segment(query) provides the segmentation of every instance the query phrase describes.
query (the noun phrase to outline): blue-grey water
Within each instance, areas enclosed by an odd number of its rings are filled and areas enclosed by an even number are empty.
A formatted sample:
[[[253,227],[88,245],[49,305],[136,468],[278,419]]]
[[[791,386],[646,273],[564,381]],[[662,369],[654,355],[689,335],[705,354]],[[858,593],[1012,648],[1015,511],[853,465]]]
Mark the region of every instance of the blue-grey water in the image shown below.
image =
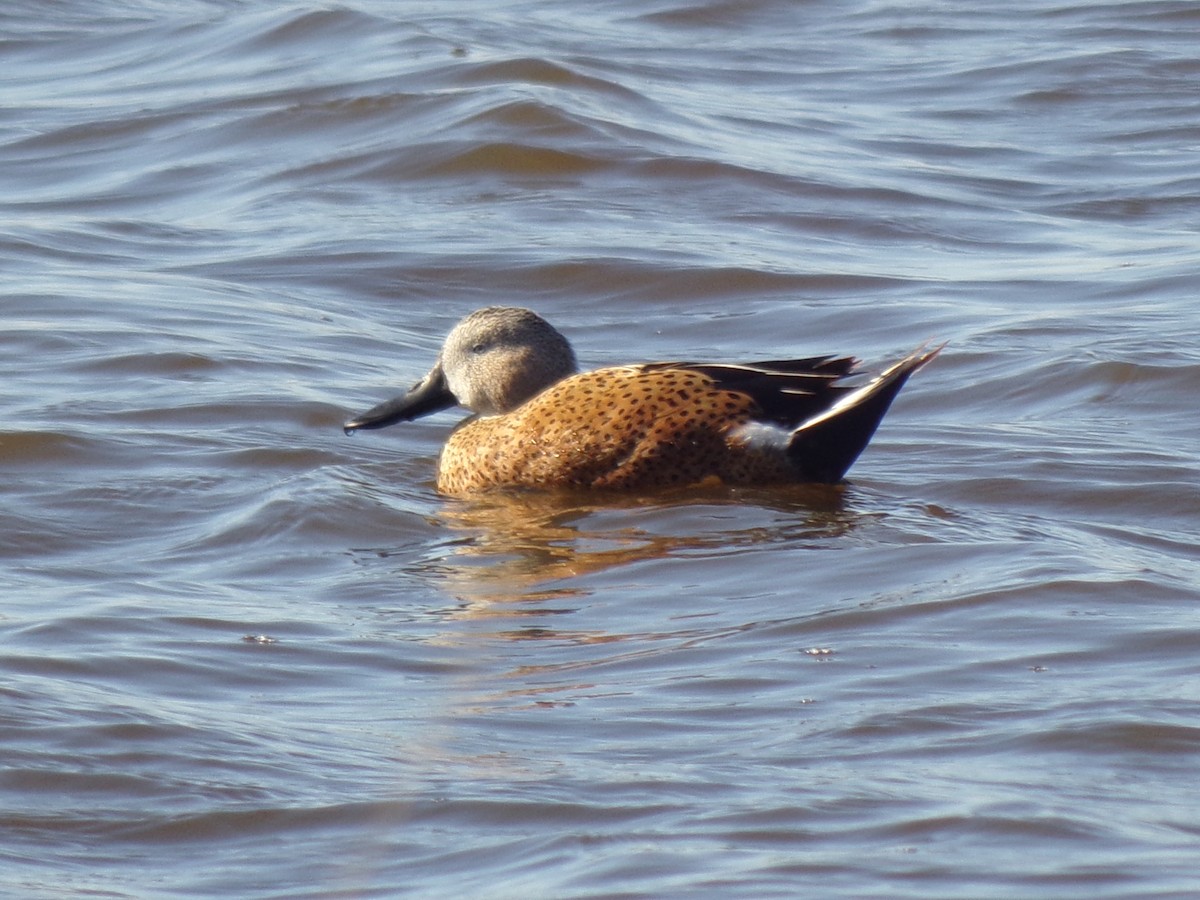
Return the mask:
[[[1194,2],[841,3],[785,0],[254,3],[235,0],[13,0],[0,13],[0,896],[19,898],[1197,897],[1200,881],[1200,12]],[[930,338],[951,343],[906,389],[843,489],[702,490],[655,497],[441,499],[432,488],[437,452],[456,414],[345,438],[341,420],[414,382],[460,315],[486,304],[531,305],[567,333],[586,367],[656,359],[748,360],[842,352],[878,366]]]

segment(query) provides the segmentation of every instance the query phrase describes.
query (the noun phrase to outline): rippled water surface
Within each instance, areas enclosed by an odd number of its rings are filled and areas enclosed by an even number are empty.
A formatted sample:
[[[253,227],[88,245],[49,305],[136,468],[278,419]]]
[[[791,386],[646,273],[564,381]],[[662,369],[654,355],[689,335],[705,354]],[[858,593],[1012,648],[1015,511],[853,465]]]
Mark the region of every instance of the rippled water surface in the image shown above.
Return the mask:
[[[31,898],[96,897],[1185,897],[1200,894],[1200,425],[1200,89],[1200,15],[1194,3],[630,2],[299,3],[18,0],[0,10],[0,313],[0,895]],[[950,346],[909,384],[843,489],[700,490],[646,497],[516,496],[447,501],[432,490],[436,456],[455,414],[346,438],[341,420],[415,381],[460,315],[488,303],[532,305],[571,337],[585,366],[658,359],[744,360],[847,352],[876,366],[933,337]]]

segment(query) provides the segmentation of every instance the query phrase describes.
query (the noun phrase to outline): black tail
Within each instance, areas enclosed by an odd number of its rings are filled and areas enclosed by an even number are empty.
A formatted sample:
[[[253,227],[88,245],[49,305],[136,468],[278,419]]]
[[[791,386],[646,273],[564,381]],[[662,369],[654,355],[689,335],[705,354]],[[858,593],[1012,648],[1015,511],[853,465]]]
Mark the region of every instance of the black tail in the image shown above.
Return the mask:
[[[839,482],[868,444],[893,401],[910,376],[937,355],[943,345],[930,350],[919,349],[885,371],[867,384],[846,394],[826,411],[807,420],[794,431],[788,445],[788,455],[805,481],[833,484]]]

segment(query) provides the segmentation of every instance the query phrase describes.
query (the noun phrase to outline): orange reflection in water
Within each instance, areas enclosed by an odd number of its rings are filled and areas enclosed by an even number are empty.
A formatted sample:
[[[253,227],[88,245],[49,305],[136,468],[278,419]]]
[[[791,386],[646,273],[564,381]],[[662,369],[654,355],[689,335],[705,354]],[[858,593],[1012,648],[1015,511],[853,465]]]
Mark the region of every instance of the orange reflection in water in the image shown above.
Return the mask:
[[[714,487],[642,496],[546,493],[495,493],[477,498],[448,501],[438,516],[446,527],[461,535],[452,554],[439,561],[438,569],[447,591],[469,602],[468,615],[491,616],[522,615],[521,610],[504,609],[510,601],[551,600],[586,594],[590,589],[577,582],[582,578],[638,563],[678,556],[725,552],[766,543],[785,541],[823,541],[851,530],[862,516],[845,511],[843,486],[801,485],[767,490]]]

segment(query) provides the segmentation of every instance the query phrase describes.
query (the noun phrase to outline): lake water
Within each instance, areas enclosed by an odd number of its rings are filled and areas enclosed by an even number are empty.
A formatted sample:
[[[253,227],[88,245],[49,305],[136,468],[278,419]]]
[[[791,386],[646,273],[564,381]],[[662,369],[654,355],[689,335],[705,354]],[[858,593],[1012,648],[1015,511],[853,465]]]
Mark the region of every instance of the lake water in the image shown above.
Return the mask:
[[[278,4],[214,0],[15,0],[0,11],[0,589],[0,895],[25,898],[732,897],[1190,897],[1200,895],[1200,11],[1192,2],[978,4],[767,0]],[[437,454],[456,414],[347,438],[340,422],[417,379],[458,317],[487,304],[531,305],[569,335],[586,367],[656,359],[743,360],[845,353],[878,367],[931,338],[950,346],[909,384],[843,489],[701,490],[651,497],[441,499],[432,488]]]

